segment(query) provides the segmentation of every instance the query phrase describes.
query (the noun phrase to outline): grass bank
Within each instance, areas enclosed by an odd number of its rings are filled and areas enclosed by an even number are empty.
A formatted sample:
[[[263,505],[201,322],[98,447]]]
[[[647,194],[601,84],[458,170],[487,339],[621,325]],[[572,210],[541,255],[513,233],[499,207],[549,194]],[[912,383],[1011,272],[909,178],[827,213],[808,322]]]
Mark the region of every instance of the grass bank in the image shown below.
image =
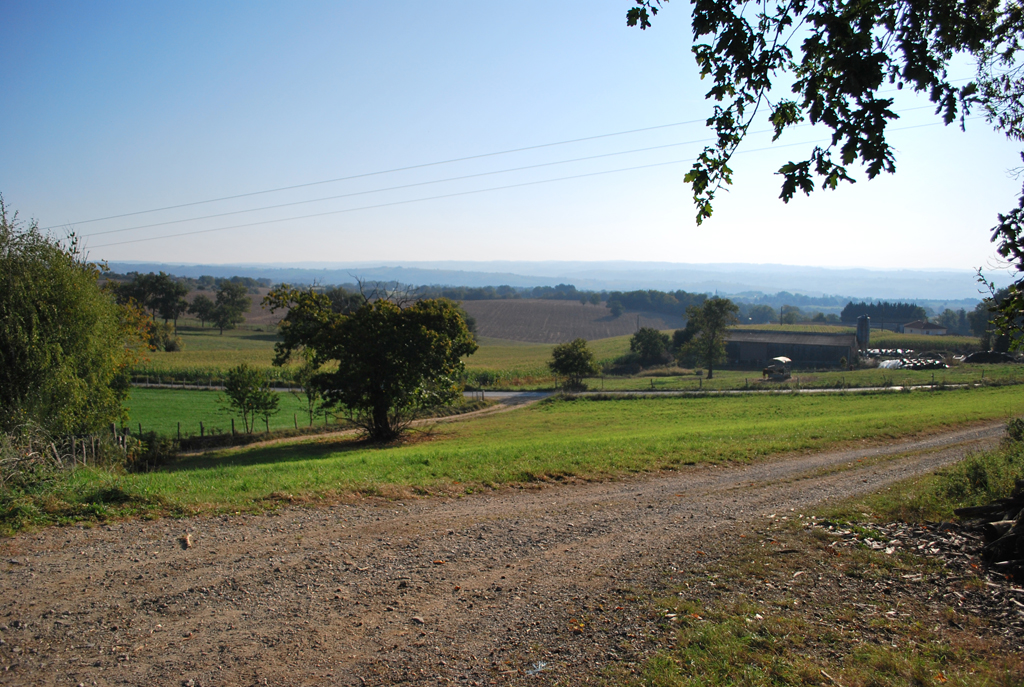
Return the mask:
[[[148,474],[117,474],[105,470],[81,469],[33,494],[22,494],[18,513],[5,515],[21,525],[90,517],[108,517],[120,514],[262,510],[282,502],[334,500],[352,493],[404,496],[442,492],[470,492],[499,486],[568,478],[601,479],[704,462],[747,461],[778,453],[822,449],[854,441],[901,437],[975,422],[1001,419],[1024,412],[1024,386],[962,390],[864,395],[721,397],[602,400],[552,400],[516,412],[491,415],[433,428],[431,435],[415,434],[403,445],[379,447],[352,440],[324,440],[218,452],[182,459]]]

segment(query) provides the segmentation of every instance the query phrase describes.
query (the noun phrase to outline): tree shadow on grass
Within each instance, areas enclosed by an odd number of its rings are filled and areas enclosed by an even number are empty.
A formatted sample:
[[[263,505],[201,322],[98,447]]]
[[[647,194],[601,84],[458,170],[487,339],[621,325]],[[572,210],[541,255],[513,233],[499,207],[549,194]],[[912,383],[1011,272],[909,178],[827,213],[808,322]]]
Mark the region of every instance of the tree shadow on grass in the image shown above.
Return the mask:
[[[385,450],[398,448],[431,439],[440,434],[435,428],[430,428],[434,431],[415,431],[402,436],[399,440],[388,443],[377,443],[361,437],[345,437],[328,440],[281,444],[262,447],[246,448],[186,457],[160,467],[159,472],[177,472],[208,469],[231,466],[248,466],[324,459],[338,454],[372,450]]]
[[[209,469],[230,466],[247,466],[323,459],[336,454],[376,448],[387,448],[387,446],[372,443],[364,439],[350,438],[319,442],[292,443],[260,447],[239,449],[185,457],[161,467],[160,472],[176,472]]]

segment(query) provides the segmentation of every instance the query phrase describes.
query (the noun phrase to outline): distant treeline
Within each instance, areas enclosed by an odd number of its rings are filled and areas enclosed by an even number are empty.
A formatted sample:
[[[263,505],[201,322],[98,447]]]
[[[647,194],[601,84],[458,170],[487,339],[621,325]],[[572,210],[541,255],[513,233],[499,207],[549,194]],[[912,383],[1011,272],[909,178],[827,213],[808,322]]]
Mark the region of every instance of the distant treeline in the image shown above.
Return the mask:
[[[207,275],[196,278],[167,275],[161,272],[159,273],[177,283],[186,285],[191,290],[203,291],[219,289],[222,284],[229,283],[243,286],[249,291],[254,293],[261,287],[265,288],[272,286],[272,280],[268,278],[257,278],[234,276],[229,278],[215,277]],[[105,275],[108,280],[116,282],[136,282],[139,278],[149,276],[135,271],[124,274],[110,272]]]
[[[687,307],[694,305],[701,305],[707,299],[707,295],[702,293],[692,293],[681,290],[666,292],[654,290],[636,290],[627,292],[613,291],[607,293],[605,298],[613,313],[624,310],[629,311],[646,311],[678,316],[684,316]]]
[[[572,284],[559,284],[555,286],[515,287],[507,285],[479,287],[439,286],[422,286],[417,288],[416,293],[425,298],[435,298],[442,297],[457,301],[513,299],[521,298],[527,299],[576,300],[590,296],[593,292],[579,290]]]
[[[871,318],[873,322],[889,322],[905,324],[917,320],[927,320],[927,313],[923,307],[909,303],[897,302],[893,303],[883,301],[874,303],[859,302],[861,303],[850,302],[843,309],[840,314],[841,321],[847,323],[855,323],[858,317],[865,315]]]
[[[775,294],[765,294],[757,292],[749,292],[728,296],[731,300],[738,304],[759,305],[766,305],[778,310],[785,305],[801,307],[812,307],[837,308],[843,306],[849,301],[848,297],[827,295],[821,296],[809,296],[801,294],[795,294],[785,291],[781,291]]]

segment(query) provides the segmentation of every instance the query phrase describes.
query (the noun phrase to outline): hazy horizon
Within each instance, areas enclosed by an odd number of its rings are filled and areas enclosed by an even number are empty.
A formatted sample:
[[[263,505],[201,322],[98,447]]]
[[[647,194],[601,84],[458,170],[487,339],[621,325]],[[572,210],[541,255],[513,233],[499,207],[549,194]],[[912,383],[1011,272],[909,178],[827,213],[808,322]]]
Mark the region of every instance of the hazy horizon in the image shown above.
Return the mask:
[[[275,282],[337,284],[354,282],[357,278],[373,280],[393,280],[411,284],[478,287],[504,285],[527,287],[570,283],[582,290],[622,290],[649,289],[738,294],[748,292],[777,293],[783,291],[817,296],[828,295],[857,298],[931,300],[980,300],[983,296],[972,270],[883,269],[743,264],[705,264],[623,261],[414,261],[327,263],[173,263],[113,261],[109,267],[118,272],[163,270],[179,276],[196,277],[206,274],[217,277],[243,276],[272,278]],[[1010,283],[1009,275],[994,272],[986,275],[1000,286]]]

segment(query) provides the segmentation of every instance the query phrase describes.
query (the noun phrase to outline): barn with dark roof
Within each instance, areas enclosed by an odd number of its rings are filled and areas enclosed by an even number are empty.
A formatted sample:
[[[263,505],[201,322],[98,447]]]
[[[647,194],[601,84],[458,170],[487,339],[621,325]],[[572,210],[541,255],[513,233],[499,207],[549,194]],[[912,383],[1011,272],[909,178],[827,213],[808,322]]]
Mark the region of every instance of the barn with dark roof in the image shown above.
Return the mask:
[[[858,350],[856,335],[852,333],[822,333],[743,330],[731,330],[727,336],[726,351],[728,363],[740,366],[763,367],[774,358],[781,356],[791,358],[793,367],[801,368],[816,367],[835,367],[841,365],[841,358],[851,362]]]

